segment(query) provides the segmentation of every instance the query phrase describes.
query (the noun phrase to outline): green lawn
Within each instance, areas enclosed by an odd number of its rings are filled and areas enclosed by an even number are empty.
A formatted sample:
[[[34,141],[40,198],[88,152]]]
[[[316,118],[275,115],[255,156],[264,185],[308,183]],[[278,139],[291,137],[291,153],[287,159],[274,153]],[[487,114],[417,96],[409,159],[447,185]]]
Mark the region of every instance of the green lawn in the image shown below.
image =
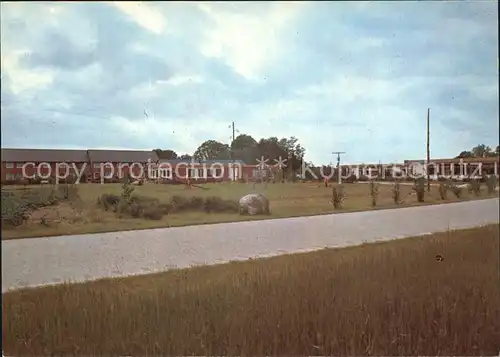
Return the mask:
[[[465,191],[463,197],[457,199],[450,192],[446,201],[440,200],[438,188],[433,186],[430,193],[426,193],[425,202],[420,204],[412,193],[412,186],[401,186],[401,197],[404,202],[398,205],[394,204],[392,197],[392,185],[381,185],[377,206],[372,208],[369,184],[345,184],[346,198],[342,209],[334,210],[331,202],[332,190],[316,183],[254,184],[234,183],[215,183],[202,185],[203,189],[193,187],[189,189],[182,185],[167,185],[147,184],[143,186],[135,186],[134,194],[158,199],[161,202],[168,202],[173,195],[206,197],[213,196],[236,201],[245,194],[257,192],[262,193],[270,199],[272,216],[241,216],[237,213],[206,213],[202,211],[194,211],[171,213],[158,220],[135,219],[102,210],[97,204],[98,197],[105,193],[119,195],[122,189],[122,184],[85,184],[77,185],[79,200],[40,209],[33,213],[27,223],[15,228],[6,228],[2,230],[2,238],[7,239],[40,236],[89,233],[123,230],[166,227],[236,221],[252,219],[277,218],[374,209],[404,207],[416,205],[452,202],[479,198]],[[481,198],[488,197],[484,186]],[[3,187],[8,190],[17,189],[14,187]]]

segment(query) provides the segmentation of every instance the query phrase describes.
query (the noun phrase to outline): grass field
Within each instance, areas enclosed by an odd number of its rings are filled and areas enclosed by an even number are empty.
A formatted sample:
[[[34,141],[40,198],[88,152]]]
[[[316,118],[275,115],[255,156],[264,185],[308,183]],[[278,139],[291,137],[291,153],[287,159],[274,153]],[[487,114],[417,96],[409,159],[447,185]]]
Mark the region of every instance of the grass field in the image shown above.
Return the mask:
[[[2,339],[4,352],[12,355],[333,355],[497,355],[500,349],[499,227],[492,226],[341,249],[327,249],[316,252],[174,271],[147,276],[103,280],[89,283],[22,290],[3,294],[2,309]]]
[[[134,194],[159,200],[161,202],[168,202],[174,195],[206,197],[213,196],[237,202],[244,194],[257,192],[265,194],[270,200],[272,216],[241,216],[236,212],[207,213],[199,210],[170,213],[156,220],[126,217],[104,210],[97,206],[97,199],[104,194],[113,194],[120,195],[122,184],[87,184],[77,185],[79,200],[61,203],[56,206],[43,207],[32,214],[25,224],[17,227],[8,228],[4,227],[2,231],[2,239],[89,233],[200,224],[267,218],[277,218],[372,209],[369,184],[344,184],[346,195],[345,204],[341,210],[334,210],[331,202],[332,190],[316,183],[259,184],[223,183],[201,185],[206,189],[194,188],[188,189],[183,185],[162,185],[150,184],[135,187]],[[478,198],[465,190],[463,197],[457,199],[450,192],[446,201],[440,199],[437,187],[433,186],[430,193],[426,193],[425,203],[418,203],[416,197],[411,195],[412,186],[401,186],[401,197],[404,202],[399,205],[394,204],[392,197],[392,185],[379,185],[380,192],[376,209],[383,208],[405,207],[415,205],[453,202]],[[481,197],[489,197],[484,186]],[[5,190],[15,190],[17,187],[4,187]]]

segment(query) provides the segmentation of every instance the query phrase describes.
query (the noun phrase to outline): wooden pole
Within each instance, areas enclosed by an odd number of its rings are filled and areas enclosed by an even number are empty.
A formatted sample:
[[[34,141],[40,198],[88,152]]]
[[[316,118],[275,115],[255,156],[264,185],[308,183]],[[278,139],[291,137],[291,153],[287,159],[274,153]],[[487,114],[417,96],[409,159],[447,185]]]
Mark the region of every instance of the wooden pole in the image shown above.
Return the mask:
[[[426,167],[427,177],[427,191],[430,192],[430,174],[429,170],[430,160],[430,108],[428,108],[427,115],[427,142],[426,146],[427,148],[427,163]]]

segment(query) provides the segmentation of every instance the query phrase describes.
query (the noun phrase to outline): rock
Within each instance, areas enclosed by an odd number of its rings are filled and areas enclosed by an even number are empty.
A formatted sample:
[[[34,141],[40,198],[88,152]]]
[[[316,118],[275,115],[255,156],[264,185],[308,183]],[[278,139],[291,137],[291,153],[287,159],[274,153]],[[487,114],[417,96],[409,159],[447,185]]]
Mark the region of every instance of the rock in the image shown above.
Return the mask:
[[[261,194],[249,194],[242,197],[239,202],[240,210],[241,215],[247,214],[251,215],[266,214],[270,214],[269,203],[268,198]]]

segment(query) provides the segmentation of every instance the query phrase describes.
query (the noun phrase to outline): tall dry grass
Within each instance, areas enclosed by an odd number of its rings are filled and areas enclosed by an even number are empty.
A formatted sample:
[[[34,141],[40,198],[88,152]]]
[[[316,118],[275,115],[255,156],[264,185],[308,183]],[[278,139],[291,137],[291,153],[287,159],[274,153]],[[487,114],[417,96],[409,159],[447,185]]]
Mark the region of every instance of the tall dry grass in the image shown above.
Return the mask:
[[[10,292],[3,295],[2,336],[3,350],[12,355],[319,355],[497,355],[500,349],[499,226],[490,226],[482,228],[336,250],[329,249],[318,252],[176,271],[154,275]],[[440,255],[445,259],[438,261],[436,255]]]

